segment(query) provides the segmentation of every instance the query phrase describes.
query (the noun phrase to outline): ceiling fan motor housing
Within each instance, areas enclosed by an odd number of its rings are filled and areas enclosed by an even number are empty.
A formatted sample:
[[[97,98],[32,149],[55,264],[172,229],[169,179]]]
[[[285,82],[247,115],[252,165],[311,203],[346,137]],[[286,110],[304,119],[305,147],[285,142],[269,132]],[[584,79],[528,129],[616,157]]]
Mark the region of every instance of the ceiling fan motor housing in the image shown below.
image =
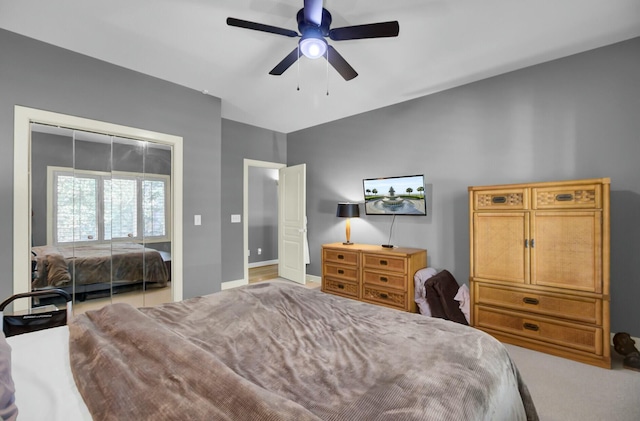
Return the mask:
[[[298,28],[300,33],[304,36],[306,35],[307,31],[319,31],[319,35],[326,38],[329,34],[329,30],[332,20],[331,14],[326,9],[322,8],[322,20],[320,25],[317,25],[312,22],[305,21],[304,8],[298,11],[297,16]]]

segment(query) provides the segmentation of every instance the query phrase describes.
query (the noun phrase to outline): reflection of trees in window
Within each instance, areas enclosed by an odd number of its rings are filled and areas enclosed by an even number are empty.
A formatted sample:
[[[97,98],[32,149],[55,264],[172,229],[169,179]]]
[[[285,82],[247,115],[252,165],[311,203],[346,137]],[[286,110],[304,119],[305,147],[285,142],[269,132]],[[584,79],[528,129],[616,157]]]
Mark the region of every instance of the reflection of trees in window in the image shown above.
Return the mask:
[[[56,195],[58,203],[56,215],[57,215],[57,237],[59,242],[90,241],[97,239],[97,179],[93,178],[76,177],[75,176],[58,176],[58,180],[56,188]]]
[[[89,172],[85,175],[80,171],[54,171],[53,187],[55,192],[53,213],[55,217],[54,243],[64,243],[88,241],[98,242],[116,239],[128,239],[132,240],[153,239],[164,240],[168,236],[167,229],[168,212],[169,176],[127,173],[126,175]]]

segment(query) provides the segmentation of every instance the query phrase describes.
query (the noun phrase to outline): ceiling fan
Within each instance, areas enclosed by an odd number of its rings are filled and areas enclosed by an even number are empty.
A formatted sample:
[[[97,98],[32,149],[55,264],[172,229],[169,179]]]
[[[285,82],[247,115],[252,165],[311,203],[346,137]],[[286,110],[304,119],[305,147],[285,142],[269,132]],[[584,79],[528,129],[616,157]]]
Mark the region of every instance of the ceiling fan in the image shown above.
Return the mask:
[[[300,58],[300,53],[309,58],[314,59],[321,57],[325,57],[341,76],[347,81],[355,78],[358,74],[349,64],[324,38],[328,37],[334,41],[352,40],[369,38],[396,37],[399,32],[399,25],[397,21],[393,21],[352,26],[330,29],[332,18],[330,13],[323,6],[323,0],[304,0],[304,7],[297,12],[298,29],[300,33],[292,30],[234,18],[227,18],[227,25],[292,37],[300,37],[297,47],[270,71],[270,75],[281,75]]]

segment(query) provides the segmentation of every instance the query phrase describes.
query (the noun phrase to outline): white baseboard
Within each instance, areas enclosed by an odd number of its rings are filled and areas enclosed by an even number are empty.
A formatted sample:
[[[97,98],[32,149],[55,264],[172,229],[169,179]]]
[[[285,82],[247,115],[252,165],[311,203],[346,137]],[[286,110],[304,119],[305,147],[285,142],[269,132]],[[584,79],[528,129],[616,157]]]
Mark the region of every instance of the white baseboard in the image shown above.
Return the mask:
[[[248,281],[243,279],[239,279],[241,280],[228,281],[221,284],[221,290],[224,290],[238,287],[246,285],[248,285]]]
[[[319,276],[311,275],[307,274],[306,276],[306,280],[308,281],[321,283],[321,279],[323,279]]]
[[[254,268],[259,267],[272,265],[280,263],[279,262],[278,258],[274,260],[265,261],[250,263],[248,263],[248,268]]]

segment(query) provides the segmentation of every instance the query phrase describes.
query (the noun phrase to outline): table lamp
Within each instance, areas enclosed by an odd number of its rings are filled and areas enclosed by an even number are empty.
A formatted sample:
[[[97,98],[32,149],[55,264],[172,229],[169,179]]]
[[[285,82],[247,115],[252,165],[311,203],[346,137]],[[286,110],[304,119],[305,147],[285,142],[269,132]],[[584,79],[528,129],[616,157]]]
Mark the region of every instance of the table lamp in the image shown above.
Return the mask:
[[[351,229],[350,224],[350,218],[355,217],[359,217],[359,205],[356,203],[339,203],[337,209],[336,217],[342,217],[347,218],[346,223],[346,242],[343,242],[344,245],[351,245],[354,244],[350,242],[350,233]]]

